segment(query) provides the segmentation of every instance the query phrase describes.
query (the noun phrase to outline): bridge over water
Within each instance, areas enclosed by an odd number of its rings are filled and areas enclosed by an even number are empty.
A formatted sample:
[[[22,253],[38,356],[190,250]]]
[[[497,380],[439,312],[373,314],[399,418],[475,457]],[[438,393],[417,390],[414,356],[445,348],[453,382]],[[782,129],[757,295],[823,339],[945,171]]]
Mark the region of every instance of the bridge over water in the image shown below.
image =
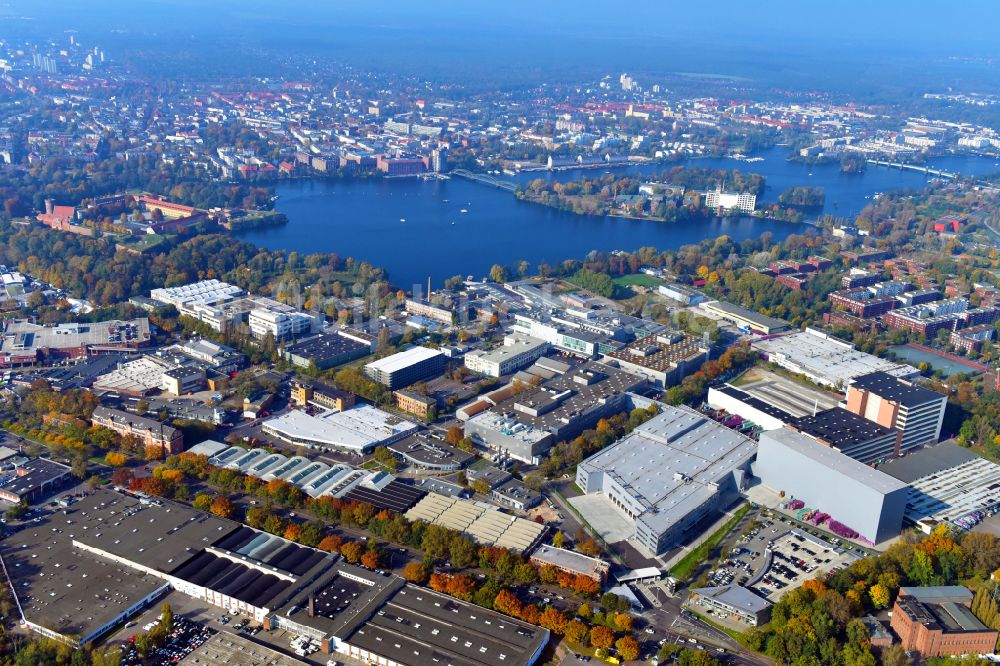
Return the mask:
[[[945,178],[952,179],[958,178],[959,174],[949,172],[924,166],[878,160],[868,160],[868,164],[901,169],[909,170],[926,173],[926,174]]]
[[[451,175],[460,177],[508,191],[512,193],[517,191],[518,186],[513,182],[496,178],[489,174],[476,173],[463,169],[458,169],[451,172]]]

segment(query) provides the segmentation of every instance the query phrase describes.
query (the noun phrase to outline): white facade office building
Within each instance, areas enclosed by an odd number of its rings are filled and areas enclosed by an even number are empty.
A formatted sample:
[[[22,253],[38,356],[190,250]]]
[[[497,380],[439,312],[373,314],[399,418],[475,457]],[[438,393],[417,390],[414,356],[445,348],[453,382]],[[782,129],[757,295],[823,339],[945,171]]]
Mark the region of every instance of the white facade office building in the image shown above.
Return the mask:
[[[499,377],[511,374],[528,366],[545,354],[549,347],[549,342],[521,334],[513,334],[505,337],[503,346],[492,350],[486,351],[479,350],[467,353],[464,360],[465,366],[473,371],[495,377]]]
[[[751,193],[723,192],[719,187],[715,190],[711,190],[704,193],[705,199],[705,206],[709,208],[720,208],[726,210],[737,210],[747,213],[751,213],[755,210],[756,200],[756,195]]]

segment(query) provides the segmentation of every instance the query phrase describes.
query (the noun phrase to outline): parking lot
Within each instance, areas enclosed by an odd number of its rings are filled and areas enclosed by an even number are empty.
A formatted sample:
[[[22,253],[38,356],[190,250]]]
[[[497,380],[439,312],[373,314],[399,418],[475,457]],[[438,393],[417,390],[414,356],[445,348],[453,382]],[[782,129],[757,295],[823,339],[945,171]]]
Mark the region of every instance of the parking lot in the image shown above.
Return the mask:
[[[801,585],[804,581],[823,573],[831,573],[847,566],[857,558],[832,541],[826,541],[791,526],[779,518],[762,518],[753,529],[741,537],[729,553],[724,556],[718,567],[709,574],[710,585],[736,584],[745,586],[771,601],[776,601],[785,593]]]
[[[135,634],[123,643],[121,663],[124,666],[156,666],[177,663],[208,640],[216,631],[206,626],[183,617],[175,617],[173,623],[173,629],[167,636],[164,646],[152,652],[144,658],[140,654],[135,643]],[[158,623],[154,618],[141,627],[143,632],[148,631]]]

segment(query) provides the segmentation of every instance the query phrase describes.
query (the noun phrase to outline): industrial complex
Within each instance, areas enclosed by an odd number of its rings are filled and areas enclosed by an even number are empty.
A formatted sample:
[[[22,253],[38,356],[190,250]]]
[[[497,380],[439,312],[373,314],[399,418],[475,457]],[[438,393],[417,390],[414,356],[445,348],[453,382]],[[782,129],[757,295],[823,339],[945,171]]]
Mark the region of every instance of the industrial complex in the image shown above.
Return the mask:
[[[632,528],[630,538],[646,552],[654,555],[686,540],[703,520],[715,516],[737,499],[749,480],[750,466],[758,447],[752,440],[686,407],[665,407],[662,413],[634,430],[631,434],[582,462],[577,468],[576,483],[586,495],[596,495]]]

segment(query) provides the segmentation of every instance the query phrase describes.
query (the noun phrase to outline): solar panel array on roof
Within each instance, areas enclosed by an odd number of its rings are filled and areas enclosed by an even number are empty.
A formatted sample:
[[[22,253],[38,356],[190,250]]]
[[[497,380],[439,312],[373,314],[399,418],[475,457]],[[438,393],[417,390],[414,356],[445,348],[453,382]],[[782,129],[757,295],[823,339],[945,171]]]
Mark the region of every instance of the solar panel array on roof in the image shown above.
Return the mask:
[[[410,509],[426,495],[426,491],[409,485],[397,480],[393,480],[379,492],[362,486],[356,486],[344,495],[344,499],[351,501],[357,501],[367,503],[379,509],[386,509],[398,513],[402,513]]]

